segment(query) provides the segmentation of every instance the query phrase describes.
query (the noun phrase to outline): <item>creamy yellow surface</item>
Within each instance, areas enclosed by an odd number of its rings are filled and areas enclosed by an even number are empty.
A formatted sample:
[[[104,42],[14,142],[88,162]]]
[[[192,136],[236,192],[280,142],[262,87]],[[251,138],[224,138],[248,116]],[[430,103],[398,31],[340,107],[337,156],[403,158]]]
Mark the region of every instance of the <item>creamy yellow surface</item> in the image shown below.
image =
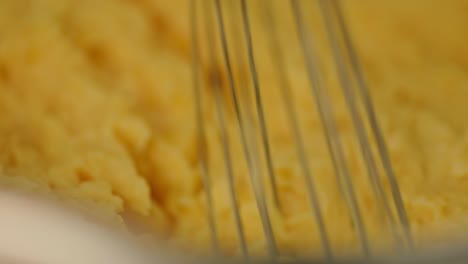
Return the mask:
[[[7,177],[26,178],[59,193],[97,205],[117,222],[131,218],[148,225],[153,232],[180,246],[197,249],[209,248],[209,230],[206,217],[197,146],[193,99],[187,5],[185,1],[145,0],[66,0],[0,0],[0,170]],[[420,243],[427,242],[426,234],[448,235],[468,218],[468,166],[468,145],[465,102],[468,97],[468,60],[466,18],[468,3],[463,0],[436,0],[388,1],[354,0],[345,2],[344,8],[353,37],[364,65],[416,240]],[[279,248],[286,254],[310,254],[320,250],[316,227],[308,202],[301,169],[294,147],[278,87],[277,73],[267,52],[268,39],[260,21],[253,16],[254,39],[264,100],[273,153],[274,167],[280,188],[281,212],[272,208],[272,219]],[[276,1],[277,11],[283,14],[279,28],[287,55],[285,65],[290,77],[310,165],[313,171],[330,240],[337,251],[354,248],[356,238],[346,206],[337,187],[314,102],[308,87],[303,61],[285,1]],[[204,117],[207,123],[209,167],[215,197],[217,228],[224,252],[237,252],[238,246],[228,193],[226,173],[215,114],[212,89],[205,89]],[[384,238],[386,234],[376,215],[375,200],[357,146],[352,125],[333,74],[324,77],[331,84],[338,122],[367,230],[372,239]],[[264,238],[251,188],[233,111],[226,111],[241,213],[249,247],[255,255],[264,252]],[[246,65],[237,56],[233,62],[239,87],[250,87],[238,73],[246,72]],[[207,54],[203,53],[203,70],[206,76],[219,69],[207,62]],[[332,66],[332,61],[325,55],[324,66]],[[229,102],[229,93],[224,93],[224,103]],[[327,55],[325,46],[319,45],[319,50]],[[225,13],[235,14],[236,6]]]

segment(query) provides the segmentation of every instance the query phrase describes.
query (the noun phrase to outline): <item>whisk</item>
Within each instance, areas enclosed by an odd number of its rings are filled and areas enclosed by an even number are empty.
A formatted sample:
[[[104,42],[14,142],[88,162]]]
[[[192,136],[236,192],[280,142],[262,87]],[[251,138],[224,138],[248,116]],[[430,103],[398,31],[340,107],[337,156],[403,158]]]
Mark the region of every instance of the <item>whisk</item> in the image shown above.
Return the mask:
[[[262,226],[269,258],[276,259],[280,256],[271,217],[272,209],[282,211],[273,155],[274,149],[271,145],[271,132],[268,128],[264,97],[269,90],[259,77],[259,65],[265,62],[258,58],[264,55],[270,57],[274,75],[272,77],[278,85],[286,114],[287,126],[290,133],[305,185],[310,211],[318,231],[318,236],[325,261],[333,261],[337,256],[332,247],[323,214],[323,204],[317,193],[321,186],[316,183],[315,174],[309,163],[304,142],[307,136],[301,131],[299,113],[296,109],[292,93],[295,88],[291,83],[285,61],[288,55],[281,44],[280,17],[272,10],[273,1],[261,1],[261,17],[266,29],[264,39],[268,45],[264,50],[256,47],[252,25],[252,1],[240,0],[240,19],[229,24],[226,13],[229,3],[221,0],[191,0],[191,16],[194,86],[198,129],[199,154],[207,205],[207,213],[213,249],[219,253],[219,238],[217,233],[212,186],[206,147],[207,134],[203,108],[206,102],[203,93],[204,63],[221,68],[225,74],[211,74],[206,82],[213,88],[214,110],[219,130],[223,160],[228,181],[228,192],[241,254],[244,258],[249,258],[249,254],[244,226],[241,220],[233,161],[227,121],[227,105],[232,104],[240,138],[243,157],[246,161],[251,184]],[[387,149],[358,59],[357,54],[353,47],[339,0],[320,0],[303,2],[298,0],[290,0],[284,13],[291,12],[295,32],[287,32],[298,40],[308,84],[308,88],[318,115],[338,187],[351,217],[359,243],[361,255],[366,258],[372,256],[371,243],[363,216],[363,210],[358,201],[354,180],[336,119],[335,106],[330,98],[330,90],[324,76],[315,32],[310,27],[311,22],[306,18],[309,13],[311,4],[316,5],[326,41],[339,89],[352,123],[354,138],[358,145],[360,158],[364,161],[368,181],[372,189],[372,198],[382,219],[392,234],[394,244],[401,250],[411,251],[413,245],[408,219]],[[247,83],[251,84],[247,92],[243,91],[236,80],[234,59],[246,57]],[[246,48],[233,47],[227,39],[235,26],[239,26],[241,34],[235,38]],[[272,190],[273,204],[267,201],[268,190]],[[247,103],[248,92],[252,94],[252,103]],[[261,180],[263,175],[267,175],[268,186]],[[261,160],[266,162],[266,171],[262,171]],[[385,191],[384,182],[388,182],[389,192]],[[223,86],[227,86],[227,92],[223,94]],[[196,8],[201,2],[203,8]],[[203,48],[208,50],[204,55]]]

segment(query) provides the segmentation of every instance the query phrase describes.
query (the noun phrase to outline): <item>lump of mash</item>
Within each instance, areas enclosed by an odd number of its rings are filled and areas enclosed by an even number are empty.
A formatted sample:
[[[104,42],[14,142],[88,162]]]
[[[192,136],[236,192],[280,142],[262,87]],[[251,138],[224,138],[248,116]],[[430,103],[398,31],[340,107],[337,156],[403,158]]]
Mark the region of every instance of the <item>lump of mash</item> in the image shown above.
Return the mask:
[[[114,221],[133,219],[149,227],[151,231],[182,247],[206,251],[210,244],[205,198],[199,167],[201,160],[197,149],[196,122],[193,99],[187,1],[154,0],[78,0],[1,0],[0,6],[0,174],[35,182],[46,189],[98,206]],[[443,0],[385,1],[359,0],[345,2],[344,9],[370,85],[415,238],[422,243],[427,234],[447,235],[468,218],[468,166],[468,136],[464,120],[468,113],[463,101],[468,97],[468,53],[465,49],[467,1],[461,0]],[[279,209],[271,206],[271,217],[281,253],[297,255],[316,253],[320,250],[317,228],[310,210],[302,172],[290,131],[279,90],[276,70],[269,61],[268,49],[259,48],[268,43],[263,24],[253,16],[254,41],[259,63],[259,75],[262,91],[280,197]],[[282,43],[288,52],[285,63],[305,137],[304,145],[315,179],[327,230],[336,251],[355,247],[357,239],[353,224],[335,179],[319,121],[306,79],[303,58],[286,11],[278,30],[282,35]],[[236,253],[239,247],[228,192],[228,184],[211,89],[206,89],[203,109],[207,135],[207,153],[214,197],[216,225],[222,249],[228,254]],[[356,151],[358,147],[348,112],[342,101],[334,75],[324,78],[330,83],[332,98],[337,100],[336,114],[366,228],[372,240],[386,236],[377,217],[376,200],[370,188],[365,168]],[[230,137],[239,206],[249,248],[256,254],[263,254],[265,241],[250,184],[248,171],[232,106],[226,108],[227,129]],[[241,87],[250,87],[241,74],[248,68],[240,56],[234,59],[236,79]],[[208,76],[214,71],[223,74],[219,66],[208,64],[203,56],[203,72]],[[276,1],[277,11],[285,10],[284,1]],[[332,65],[331,57],[325,57],[324,67]],[[266,177],[265,161],[259,163]],[[269,189],[268,202],[273,197]]]

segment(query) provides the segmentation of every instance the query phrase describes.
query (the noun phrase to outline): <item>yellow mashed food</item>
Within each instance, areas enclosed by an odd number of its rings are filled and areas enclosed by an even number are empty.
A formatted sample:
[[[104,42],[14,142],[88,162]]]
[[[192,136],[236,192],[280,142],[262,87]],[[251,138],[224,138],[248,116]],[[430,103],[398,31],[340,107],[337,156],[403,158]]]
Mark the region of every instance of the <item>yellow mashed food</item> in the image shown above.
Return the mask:
[[[193,98],[187,1],[145,0],[0,0],[0,171],[4,177],[27,179],[55,192],[98,206],[114,221],[134,219],[150,227],[151,231],[182,247],[205,250],[210,246],[209,231],[197,144],[195,109]],[[468,2],[464,0],[430,0],[394,1],[354,0],[343,2],[350,29],[363,63],[416,241],[423,244],[427,234],[448,235],[468,219],[468,140],[465,101],[468,97],[468,59],[466,18]],[[258,48],[259,77],[264,88],[263,93],[274,163],[280,192],[281,211],[270,207],[278,246],[283,254],[309,254],[320,250],[317,229],[310,210],[302,173],[288,125],[278,88],[275,69],[268,61],[267,49]],[[341,199],[305,74],[305,69],[295,33],[285,12],[279,27],[287,53],[285,65],[290,77],[303,131],[306,136],[305,147],[315,179],[326,225],[333,246],[336,251],[352,248],[357,239],[345,202]],[[228,193],[228,184],[213,102],[213,90],[206,89],[204,111],[207,128],[207,152],[214,196],[217,230],[224,253],[235,253],[239,248]],[[241,214],[249,247],[255,255],[264,252],[265,240],[251,188],[233,111],[226,111]],[[338,103],[336,111],[340,131],[350,159],[350,167],[368,234],[373,239],[384,237],[383,229],[376,219],[375,200],[368,183],[365,167],[352,151],[357,145],[347,109]],[[255,47],[261,47],[268,43],[262,23],[253,18]],[[234,60],[235,70],[240,75],[246,68],[245,62]],[[278,13],[286,9],[284,0],[275,3]],[[237,76],[239,87],[248,87],[248,81]],[[216,68],[209,65],[203,69],[208,76]],[[324,65],[331,65],[331,58],[325,57]],[[332,95],[341,98],[337,90]]]

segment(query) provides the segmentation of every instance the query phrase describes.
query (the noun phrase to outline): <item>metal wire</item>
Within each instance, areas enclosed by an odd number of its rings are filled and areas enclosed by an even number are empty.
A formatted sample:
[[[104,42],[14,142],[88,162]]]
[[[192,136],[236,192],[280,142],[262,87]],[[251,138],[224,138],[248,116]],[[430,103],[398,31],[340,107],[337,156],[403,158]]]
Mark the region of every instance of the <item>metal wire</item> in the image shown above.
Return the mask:
[[[223,9],[225,2],[221,0],[203,0],[202,8],[196,8],[198,0],[192,0],[191,12],[194,88],[194,97],[196,101],[200,160],[207,203],[207,213],[213,247],[214,251],[219,252],[219,238],[217,234],[211,181],[208,168],[206,149],[206,132],[202,109],[204,102],[201,84],[202,75],[200,37],[198,18],[202,17],[208,52],[208,61],[210,65],[224,69],[230,102],[234,109],[235,119],[238,124],[241,144],[265,238],[268,254],[272,260],[277,260],[280,255],[271,218],[271,209],[267,202],[265,186],[262,180],[261,159],[266,162],[266,172],[273,199],[273,205],[280,213],[282,210],[274,167],[273,156],[263,98],[265,90],[259,78],[257,65],[263,62],[256,59],[250,14],[249,10],[251,2],[240,0],[241,21],[237,21],[241,26],[248,72],[250,78],[255,107],[242,107],[243,101],[239,93],[240,88],[234,76],[233,65],[228,38],[229,27]],[[351,118],[358,145],[381,217],[385,220],[400,250],[412,249],[412,240],[406,213],[388,153],[359,63],[346,27],[339,0],[316,0],[318,5],[340,88]],[[314,101],[324,133],[327,147],[337,182],[344,198],[356,232],[363,258],[372,256],[368,232],[364,223],[362,211],[358,202],[355,185],[346,156],[341,136],[338,130],[334,103],[330,100],[329,89],[321,74],[314,33],[304,17],[309,7],[298,0],[290,0],[290,6],[308,80],[310,93]],[[263,0],[263,13],[267,26],[269,55],[273,60],[273,68],[276,74],[295,148],[307,191],[311,212],[315,220],[325,262],[332,262],[336,257],[330,242],[330,235],[327,231],[313,171],[307,160],[303,134],[299,127],[298,114],[291,93],[293,88],[284,65],[286,54],[280,44],[280,36],[278,32],[278,18],[272,10],[270,1]],[[241,254],[245,259],[250,258],[236,190],[237,189],[227,123],[226,110],[227,106],[222,94],[223,86],[220,75],[211,75],[206,84],[212,87],[217,122],[220,135],[223,160],[228,181],[228,192]],[[384,191],[382,175],[378,167],[383,166],[383,173],[390,186],[391,198]],[[258,120],[258,130],[251,124],[252,120]],[[376,142],[377,152],[371,146],[371,142]],[[258,134],[260,138],[260,146],[256,139]],[[370,127],[370,133],[366,128],[367,123]]]

